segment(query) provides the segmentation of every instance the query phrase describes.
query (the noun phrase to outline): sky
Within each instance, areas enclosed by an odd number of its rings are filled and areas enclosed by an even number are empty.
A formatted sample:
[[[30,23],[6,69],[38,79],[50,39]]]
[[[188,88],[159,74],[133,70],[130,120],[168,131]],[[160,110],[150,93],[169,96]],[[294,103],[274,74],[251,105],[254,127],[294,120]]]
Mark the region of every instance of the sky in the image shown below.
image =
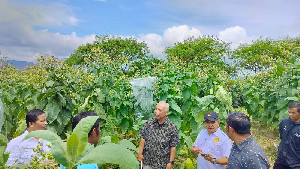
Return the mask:
[[[242,43],[248,43],[260,37],[266,37],[274,39],[283,38],[287,36],[292,37],[300,37],[300,0],[50,0],[0,0],[0,58],[34,62],[42,55],[47,56],[53,55],[60,59],[64,59],[70,56],[76,50],[78,46],[93,42],[96,35],[114,35],[126,38],[132,37],[137,39],[138,41],[147,43],[151,53],[155,57],[164,57],[163,51],[166,47],[172,46],[177,42],[182,42],[189,37],[199,37],[207,35],[211,35],[216,36],[227,43],[231,43],[233,49]]]

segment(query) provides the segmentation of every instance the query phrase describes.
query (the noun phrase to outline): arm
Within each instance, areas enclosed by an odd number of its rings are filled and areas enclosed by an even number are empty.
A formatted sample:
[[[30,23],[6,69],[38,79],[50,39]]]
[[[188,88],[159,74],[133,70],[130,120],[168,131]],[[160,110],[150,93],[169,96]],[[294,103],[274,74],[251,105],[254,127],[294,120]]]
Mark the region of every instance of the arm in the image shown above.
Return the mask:
[[[145,139],[141,138],[140,144],[139,147],[138,159],[139,161],[143,161],[144,159],[143,152],[145,143]]]
[[[170,161],[174,161],[176,152],[176,147],[171,147],[170,157]],[[169,163],[168,162],[166,169],[172,169],[173,164]]]
[[[208,157],[203,157],[204,159],[212,163],[214,163],[215,161],[216,160],[217,165],[218,164],[223,165],[227,165],[228,163],[228,158],[226,157],[219,158],[219,159],[214,159],[210,153],[208,151]]]

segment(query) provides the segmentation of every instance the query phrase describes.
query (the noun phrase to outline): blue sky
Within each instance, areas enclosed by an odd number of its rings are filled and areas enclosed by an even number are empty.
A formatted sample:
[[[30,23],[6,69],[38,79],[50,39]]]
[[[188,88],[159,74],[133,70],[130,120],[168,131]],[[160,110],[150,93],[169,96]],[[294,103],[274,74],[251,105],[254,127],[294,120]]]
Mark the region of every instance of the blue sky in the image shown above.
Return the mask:
[[[176,42],[181,42],[185,39],[192,36],[214,35],[227,42],[232,43],[233,48],[237,47],[240,43],[249,43],[260,36],[274,38],[281,38],[286,36],[295,37],[300,35],[300,0],[294,0],[194,0],[50,0],[0,0],[0,43],[1,57],[18,60],[35,61],[41,55],[53,55],[61,59],[68,57],[78,46],[89,42],[93,42],[95,35],[103,35],[107,34],[125,37],[134,37],[139,41],[143,41],[147,43],[152,54],[157,57],[162,57],[165,47],[171,46]]]

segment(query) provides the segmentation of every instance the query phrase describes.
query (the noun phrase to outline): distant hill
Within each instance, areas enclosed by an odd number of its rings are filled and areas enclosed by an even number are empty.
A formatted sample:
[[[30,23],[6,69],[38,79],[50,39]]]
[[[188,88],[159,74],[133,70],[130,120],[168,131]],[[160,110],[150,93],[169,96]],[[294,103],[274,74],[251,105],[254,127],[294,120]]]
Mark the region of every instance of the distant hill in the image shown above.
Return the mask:
[[[6,63],[8,64],[12,64],[11,65],[16,67],[19,68],[25,68],[27,66],[31,66],[36,65],[32,62],[24,61],[8,60],[7,61]]]

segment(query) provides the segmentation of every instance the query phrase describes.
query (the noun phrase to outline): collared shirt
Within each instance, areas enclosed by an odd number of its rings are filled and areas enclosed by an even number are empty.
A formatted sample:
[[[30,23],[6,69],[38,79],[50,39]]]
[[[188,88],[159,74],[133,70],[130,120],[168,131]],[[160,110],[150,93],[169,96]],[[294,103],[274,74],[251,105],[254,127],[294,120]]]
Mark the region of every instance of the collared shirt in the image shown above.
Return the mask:
[[[283,165],[288,166],[292,168],[300,167],[300,122],[294,122],[289,119],[291,118],[286,118],[281,121],[279,127],[280,137],[281,141],[279,146],[278,155],[277,157]]]
[[[36,155],[36,152],[33,151],[33,149],[36,149],[38,144],[40,144],[40,151],[43,152],[50,152],[51,148],[48,146],[52,144],[51,143],[45,140],[39,139],[39,141],[34,138],[30,138],[30,139],[25,140],[20,143],[16,145],[14,145],[10,148],[10,152],[9,157],[6,164],[8,166],[10,166],[14,164],[30,164],[31,159]]]
[[[159,124],[157,119],[153,118],[151,118],[145,123],[143,127],[140,131],[140,134],[143,139],[145,139],[145,144],[143,153],[144,157],[144,164],[149,165],[153,168],[156,169],[165,169],[170,160],[170,153],[171,147],[175,147],[180,144],[180,142],[176,125],[173,123],[168,119],[162,124]]]
[[[208,135],[208,133],[207,129],[205,129],[201,130],[197,137],[194,144],[196,148],[201,149],[202,149],[203,153],[207,154],[209,152],[212,156],[212,157],[217,159],[225,157],[229,158],[230,151],[232,146],[231,141],[225,133],[218,128],[215,132],[210,135]],[[197,160],[197,169],[224,169],[225,167],[224,165],[216,164],[214,164],[206,160],[199,154]]]
[[[226,168],[227,169],[268,169],[270,166],[268,162],[267,158],[264,152],[254,138],[253,138],[251,134],[249,137],[242,142],[238,144],[234,143],[228,160],[228,164]]]
[[[10,152],[12,147],[16,145],[19,145],[28,134],[28,133],[27,129],[23,134],[13,139],[7,144],[6,151],[4,152]]]

